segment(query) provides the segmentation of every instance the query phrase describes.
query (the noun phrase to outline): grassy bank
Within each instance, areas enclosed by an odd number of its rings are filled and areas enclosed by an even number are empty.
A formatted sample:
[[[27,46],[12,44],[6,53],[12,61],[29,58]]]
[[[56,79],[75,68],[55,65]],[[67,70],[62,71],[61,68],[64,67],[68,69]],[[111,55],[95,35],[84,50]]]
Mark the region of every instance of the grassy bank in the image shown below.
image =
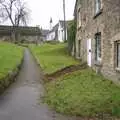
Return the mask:
[[[21,47],[19,47],[13,44],[0,42],[0,77],[1,81],[3,77],[4,78],[6,75],[7,77],[7,74],[13,71],[20,62],[23,56],[23,48]]]
[[[89,69],[85,69],[85,70],[78,71],[70,74],[71,75],[66,75],[60,78],[55,81],[53,81],[46,83],[46,87],[47,93],[45,99],[45,100],[50,106],[58,111],[58,112],[72,115],[89,116],[96,116],[94,115],[103,113],[106,114],[106,113],[111,115],[120,116],[120,88],[115,85],[110,81],[105,79],[101,76],[97,75],[96,74],[95,72]]]
[[[57,111],[61,113],[66,114],[84,116],[96,116],[96,114],[108,114],[111,116],[120,116],[120,88],[118,87],[110,81],[101,76],[96,74],[95,72],[90,69],[86,69],[80,70],[63,76],[53,81],[47,82],[45,84],[46,91],[45,102]],[[67,54],[65,46],[65,44],[57,44],[53,45],[49,44],[43,44],[45,45],[38,46],[34,46],[34,45],[30,46],[31,49],[33,53],[37,58],[41,66],[45,72],[46,73],[52,73],[60,69],[70,65],[78,64],[79,62],[75,60]]]
[[[68,55],[66,48],[66,45],[64,44],[44,44],[40,46],[31,45],[30,47],[34,55],[37,57],[40,64],[45,73],[52,73],[58,70],[67,66],[73,65],[75,64],[79,64],[79,62],[75,60],[75,59]]]

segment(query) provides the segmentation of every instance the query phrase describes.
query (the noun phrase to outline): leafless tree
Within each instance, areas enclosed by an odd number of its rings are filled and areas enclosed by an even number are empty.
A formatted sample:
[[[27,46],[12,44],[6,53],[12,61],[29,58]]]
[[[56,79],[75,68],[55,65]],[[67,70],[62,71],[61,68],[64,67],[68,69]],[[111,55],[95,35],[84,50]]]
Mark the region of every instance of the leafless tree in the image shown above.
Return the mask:
[[[29,11],[26,6],[26,3],[22,0],[0,0],[0,20],[1,20],[0,22],[6,22],[4,21],[9,20],[11,23],[13,27],[13,31],[16,35],[16,28],[21,25],[27,25],[27,21],[29,20]]]

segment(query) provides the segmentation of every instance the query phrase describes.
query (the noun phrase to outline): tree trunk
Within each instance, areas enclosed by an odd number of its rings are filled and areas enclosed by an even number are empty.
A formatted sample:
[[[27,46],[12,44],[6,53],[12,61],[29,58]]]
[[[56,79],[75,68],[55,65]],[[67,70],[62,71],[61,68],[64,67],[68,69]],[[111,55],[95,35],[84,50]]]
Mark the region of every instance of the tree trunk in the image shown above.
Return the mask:
[[[19,42],[20,36],[18,32],[20,31],[16,30],[19,28],[15,26],[13,26],[12,33],[12,42],[16,43]]]
[[[12,31],[11,36],[11,41],[14,42],[16,41],[15,36],[15,31]]]

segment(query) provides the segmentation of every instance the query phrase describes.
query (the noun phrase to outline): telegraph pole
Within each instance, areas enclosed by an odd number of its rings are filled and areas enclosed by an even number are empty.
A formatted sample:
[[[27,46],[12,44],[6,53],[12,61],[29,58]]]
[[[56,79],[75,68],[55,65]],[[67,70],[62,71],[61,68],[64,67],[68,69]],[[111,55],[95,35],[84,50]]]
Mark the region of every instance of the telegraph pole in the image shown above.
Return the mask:
[[[65,0],[63,0],[63,8],[64,20],[64,40],[66,43],[67,38],[66,40],[66,17],[65,4]]]

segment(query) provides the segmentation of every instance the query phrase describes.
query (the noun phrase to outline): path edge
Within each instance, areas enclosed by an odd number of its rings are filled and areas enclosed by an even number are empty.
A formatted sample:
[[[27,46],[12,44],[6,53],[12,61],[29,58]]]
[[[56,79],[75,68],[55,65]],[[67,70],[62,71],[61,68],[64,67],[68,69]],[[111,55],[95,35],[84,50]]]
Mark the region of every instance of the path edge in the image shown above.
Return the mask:
[[[44,72],[40,64],[37,56],[35,55],[34,54],[30,48],[28,47],[29,50],[36,62],[39,67],[41,68],[43,76],[43,80],[46,81],[51,81],[56,79],[67,74],[69,74],[76,71],[81,70],[82,70],[88,67],[86,62],[83,62],[80,64],[73,65],[67,66],[63,68],[59,69],[56,71],[52,73],[44,73]],[[68,71],[69,70],[69,72],[65,72]]]
[[[43,70],[40,64],[37,56],[35,55],[34,54],[30,48],[28,47],[27,49],[29,50],[32,56],[39,68],[42,80],[46,79],[45,78],[45,75]]]

